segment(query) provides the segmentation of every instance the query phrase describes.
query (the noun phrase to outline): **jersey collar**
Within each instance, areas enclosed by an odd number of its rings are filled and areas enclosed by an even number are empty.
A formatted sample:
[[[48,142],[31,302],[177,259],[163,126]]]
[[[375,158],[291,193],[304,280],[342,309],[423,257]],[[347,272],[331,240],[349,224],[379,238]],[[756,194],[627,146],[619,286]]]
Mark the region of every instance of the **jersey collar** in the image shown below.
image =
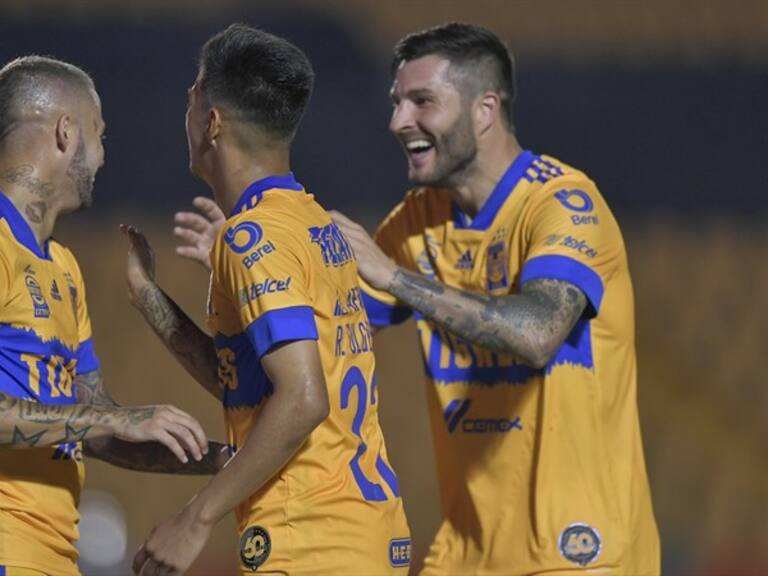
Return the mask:
[[[461,209],[456,202],[452,202],[454,229],[487,230],[493,221],[496,215],[517,184],[531,164],[535,157],[534,153],[528,150],[523,150],[515,159],[499,181],[491,194],[487,199],[474,219],[470,222],[469,218]]]
[[[230,217],[242,212],[243,210],[255,207],[261,199],[264,192],[270,189],[287,189],[297,191],[303,191],[304,187],[296,181],[292,171],[285,175],[278,175],[270,176],[256,181],[249,185],[242,194],[230,213]]]
[[[49,241],[45,240],[42,249],[38,243],[34,233],[27,222],[19,212],[16,207],[6,195],[0,191],[0,219],[6,220],[16,240],[40,258],[50,260],[49,245]]]

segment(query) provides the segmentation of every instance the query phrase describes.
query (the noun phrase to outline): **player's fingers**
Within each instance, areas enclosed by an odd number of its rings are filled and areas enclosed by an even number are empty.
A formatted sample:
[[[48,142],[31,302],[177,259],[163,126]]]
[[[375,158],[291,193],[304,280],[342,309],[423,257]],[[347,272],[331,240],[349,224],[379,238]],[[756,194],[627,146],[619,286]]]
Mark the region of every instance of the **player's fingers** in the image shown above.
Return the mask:
[[[178,460],[185,464],[188,463],[188,458],[183,448],[177,439],[165,429],[162,428],[155,433],[155,439],[164,445],[176,456]]]
[[[194,437],[202,453],[207,453],[209,440],[199,421],[192,416],[181,410],[173,406],[169,406],[171,414],[171,417],[175,423],[185,427]]]
[[[204,233],[213,226],[208,220],[199,214],[190,212],[180,212],[175,214],[174,220],[177,225],[193,230],[199,233]]]
[[[199,249],[193,246],[177,246],[175,250],[176,254],[190,259],[199,260],[201,255]]]
[[[200,461],[202,458],[202,448],[195,436],[190,430],[190,429],[180,424],[173,422],[166,423],[166,430],[176,438],[188,454],[190,454],[196,461]]]
[[[174,236],[181,239],[191,245],[197,245],[201,242],[202,235],[190,229],[185,228],[181,227],[174,227],[173,232]]]
[[[209,198],[201,196],[199,196],[193,199],[193,205],[199,210],[212,222],[224,221],[225,216],[215,201]]]
[[[329,210],[328,213],[333,221],[338,224],[341,225],[351,224],[352,222],[350,219],[340,212],[335,210]]]

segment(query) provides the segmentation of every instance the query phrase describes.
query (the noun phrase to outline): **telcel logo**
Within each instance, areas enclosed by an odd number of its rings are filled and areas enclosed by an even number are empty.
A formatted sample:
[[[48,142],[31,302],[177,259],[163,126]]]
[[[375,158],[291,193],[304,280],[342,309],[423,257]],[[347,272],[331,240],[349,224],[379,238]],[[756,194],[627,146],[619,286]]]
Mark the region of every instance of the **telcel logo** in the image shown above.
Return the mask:
[[[477,433],[507,433],[516,429],[522,431],[522,425],[520,417],[515,417],[514,419],[502,418],[465,418],[466,415],[472,403],[472,399],[453,399],[444,410],[444,419],[448,427],[449,433],[453,433],[460,424],[462,432],[470,434]]]
[[[274,293],[287,291],[290,287],[292,278],[290,276],[283,280],[277,280],[268,278],[260,282],[254,282],[248,287],[241,289],[240,294],[240,300],[241,306],[246,304],[247,302],[255,300],[264,295]]]

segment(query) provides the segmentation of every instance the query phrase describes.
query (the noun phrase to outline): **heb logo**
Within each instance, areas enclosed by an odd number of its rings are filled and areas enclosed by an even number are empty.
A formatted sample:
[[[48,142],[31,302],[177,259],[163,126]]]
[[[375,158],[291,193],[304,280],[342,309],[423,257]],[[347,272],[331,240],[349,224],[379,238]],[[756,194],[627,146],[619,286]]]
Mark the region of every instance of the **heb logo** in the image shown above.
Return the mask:
[[[464,418],[473,402],[469,399],[453,399],[444,410],[444,419],[448,427],[449,433],[453,433],[461,423],[461,431],[465,433],[507,433],[515,429],[522,431],[522,425],[520,417],[517,417],[512,420],[505,418]]]
[[[411,539],[409,538],[392,539],[389,544],[389,550],[390,564],[394,567],[410,566],[411,554]]]
[[[253,282],[250,286],[240,290],[240,305],[242,306],[266,294],[270,294],[280,292],[286,292],[290,287],[292,278],[290,276],[283,280],[277,280],[268,278],[261,282]]]

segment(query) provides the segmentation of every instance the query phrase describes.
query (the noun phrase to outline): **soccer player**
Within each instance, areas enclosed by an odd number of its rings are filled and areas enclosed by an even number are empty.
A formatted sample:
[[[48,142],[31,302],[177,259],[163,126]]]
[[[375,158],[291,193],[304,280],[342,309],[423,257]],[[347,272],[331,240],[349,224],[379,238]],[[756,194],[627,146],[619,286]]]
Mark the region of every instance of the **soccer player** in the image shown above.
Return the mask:
[[[632,288],[622,236],[611,211],[595,185],[584,173],[551,157],[522,149],[516,138],[511,107],[515,96],[512,59],[505,46],[493,32],[479,26],[448,24],[406,36],[396,45],[393,61],[391,130],[404,147],[413,188],[384,221],[372,240],[363,229],[340,214],[333,215],[358,257],[360,274],[367,283],[363,297],[372,325],[382,327],[416,317],[430,390],[429,401],[444,519],[426,558],[423,574],[574,574],[657,575],[660,571],[660,548],[645,469],[636,402],[636,369]]]
[[[409,532],[395,474],[389,464],[380,427],[371,334],[358,287],[356,262],[348,243],[326,213],[290,172],[290,146],[311,93],[314,74],[306,56],[288,41],[244,25],[234,25],[211,38],[203,47],[197,79],[190,91],[186,122],[191,171],[209,185],[219,207],[227,216],[211,250],[212,272],[208,304],[208,322],[213,338],[201,332],[151,280],[150,269],[143,281],[131,281],[133,298],[151,326],[181,363],[224,406],[232,459],[178,515],[156,528],[134,559],[134,571],[143,575],[184,573],[202,549],[215,522],[236,508],[240,537],[240,572],[351,575],[406,573],[410,554]],[[148,255],[148,244],[135,229],[128,230],[135,251]]]
[[[0,302],[0,575],[77,575],[77,504],[84,476],[83,453],[119,465],[140,470],[212,473],[216,468],[216,451],[210,451],[203,431],[192,417],[171,406],[119,407],[105,390],[93,346],[83,280],[73,253],[51,238],[58,216],[90,205],[95,174],[102,164],[104,153],[101,140],[104,130],[100,101],[90,77],[74,65],[50,58],[27,56],[10,62],[0,70]]]

